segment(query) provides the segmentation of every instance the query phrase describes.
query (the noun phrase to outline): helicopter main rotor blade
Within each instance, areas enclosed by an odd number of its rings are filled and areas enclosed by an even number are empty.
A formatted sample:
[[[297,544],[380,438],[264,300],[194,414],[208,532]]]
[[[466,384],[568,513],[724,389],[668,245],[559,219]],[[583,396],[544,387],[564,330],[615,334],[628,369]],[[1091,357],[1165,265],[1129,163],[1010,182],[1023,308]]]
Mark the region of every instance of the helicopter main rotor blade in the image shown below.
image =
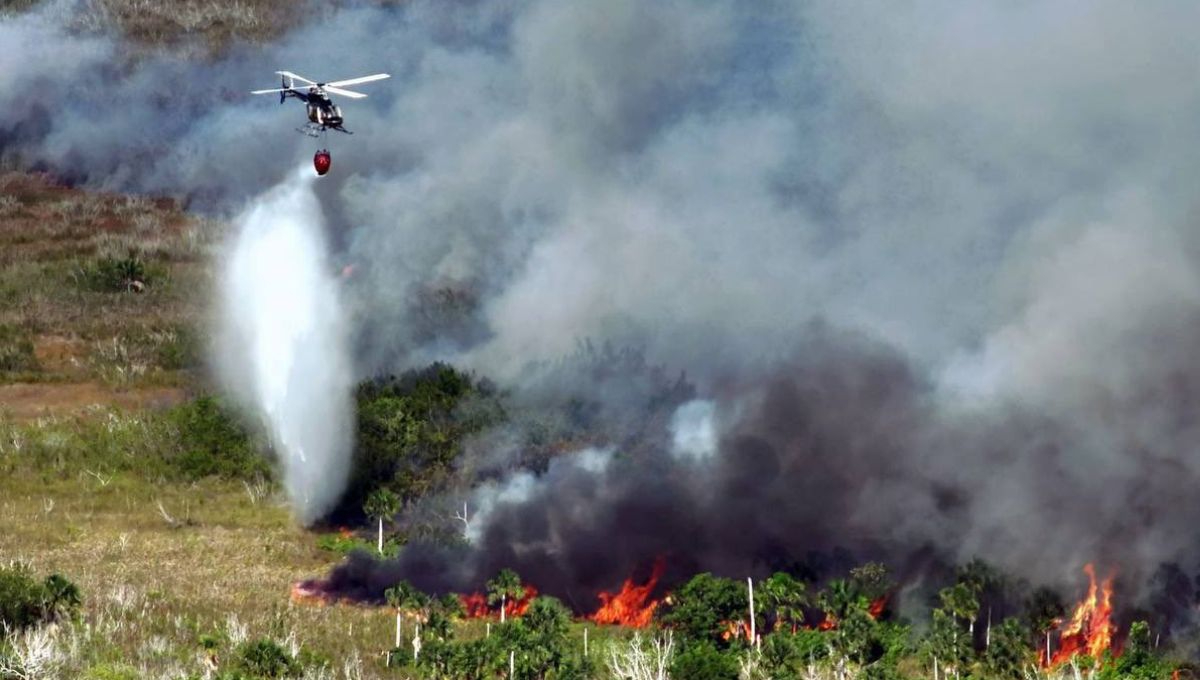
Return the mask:
[[[354,99],[366,98],[368,95],[331,86],[327,84],[322,88],[327,92]]]
[[[283,92],[291,91],[293,88],[279,88],[277,89],[271,89],[259,90],[251,91],[251,94],[263,94]]]
[[[316,85],[318,84],[314,81],[306,78],[289,71],[276,71],[276,74],[280,75],[300,81],[306,83],[310,85]]]
[[[322,84],[327,87],[337,87],[354,85],[376,81],[390,78],[390,74],[382,73],[372,75],[343,80],[335,81]]]

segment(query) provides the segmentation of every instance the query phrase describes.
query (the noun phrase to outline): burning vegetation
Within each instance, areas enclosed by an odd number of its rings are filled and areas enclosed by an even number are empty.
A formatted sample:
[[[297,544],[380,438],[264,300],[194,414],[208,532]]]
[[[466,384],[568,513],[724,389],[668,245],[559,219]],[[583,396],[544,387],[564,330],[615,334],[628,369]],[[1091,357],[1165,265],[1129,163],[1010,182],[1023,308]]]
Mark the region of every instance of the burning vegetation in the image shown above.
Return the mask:
[[[466,618],[480,619],[489,618],[511,618],[523,616],[528,610],[531,603],[538,595],[537,589],[530,585],[525,585],[520,596],[512,599],[507,599],[501,604],[493,606],[489,603],[489,597],[481,592],[459,595],[465,614]]]
[[[1083,568],[1090,582],[1085,598],[1076,605],[1070,619],[1060,631],[1058,648],[1048,659],[1043,652],[1041,659],[1044,666],[1053,667],[1068,662],[1083,653],[1096,660],[1102,659],[1105,653],[1111,650],[1118,655],[1120,650],[1113,650],[1114,624],[1111,619],[1113,610],[1112,603],[1113,577],[1109,575],[1098,587],[1093,565],[1089,563]]]
[[[637,586],[631,577],[624,581],[620,590],[615,593],[601,592],[597,595],[601,602],[601,606],[590,618],[594,623],[619,625],[632,628],[646,628],[652,621],[660,600],[650,599],[665,568],[665,560],[661,557],[656,560],[650,578],[643,584]]]
[[[867,671],[895,674],[902,658],[941,679],[1058,677],[1063,667],[1090,669],[1093,678],[1168,678],[1176,669],[1153,652],[1146,623],[1133,623],[1122,651],[1114,618],[1114,577],[1098,580],[1093,564],[1083,567],[1089,581],[1085,596],[1070,609],[1050,601],[1045,588],[1028,597],[1021,584],[977,560],[957,570],[953,584],[938,590],[930,628],[919,632],[894,614],[901,588],[882,564],[870,563],[849,570],[847,576],[818,583],[780,571],[765,579],[734,580],[703,573],[673,588],[667,578],[667,560],[659,557],[646,576],[629,575],[616,590],[596,592],[599,605],[589,613],[574,613],[575,621],[669,632],[678,647],[671,677],[727,677],[723,674],[705,675],[714,663],[773,663],[800,672],[800,663],[817,663],[852,674]],[[416,626],[417,643],[396,637],[404,657],[443,653],[443,645],[453,637],[452,619],[500,621],[500,629],[489,623],[487,645],[513,644],[559,616],[563,626],[573,615],[560,603],[506,568],[489,581],[485,590],[433,599],[405,582],[388,589],[386,600],[396,608],[398,632],[402,615]],[[293,586],[293,600],[325,604],[337,600],[338,584],[325,581],[304,581]],[[435,630],[437,643],[421,642],[421,630]],[[795,677],[774,669],[770,677]],[[517,626],[523,633],[506,633],[506,626]]]

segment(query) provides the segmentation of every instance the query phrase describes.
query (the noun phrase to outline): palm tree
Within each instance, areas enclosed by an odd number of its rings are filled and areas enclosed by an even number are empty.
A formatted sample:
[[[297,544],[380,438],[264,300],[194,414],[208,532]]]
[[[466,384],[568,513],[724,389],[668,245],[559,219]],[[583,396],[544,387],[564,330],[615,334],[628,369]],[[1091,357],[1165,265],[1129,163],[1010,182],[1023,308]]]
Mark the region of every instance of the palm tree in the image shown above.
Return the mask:
[[[417,621],[421,621],[427,618],[427,611],[430,606],[431,598],[406,581],[401,581],[385,591],[385,598],[389,605],[397,609],[397,616],[406,611]],[[396,630],[399,636],[399,623]]]
[[[970,637],[960,637],[960,621],[965,621],[970,625],[978,615],[979,605],[974,589],[963,582],[939,591],[939,597],[942,603],[942,608],[935,611],[935,628],[939,625],[943,626],[942,638],[945,638],[945,630],[949,631],[948,641],[943,641],[942,647],[949,669],[957,679],[961,668],[969,659],[970,654],[973,650]],[[944,623],[939,624],[938,617],[939,612],[943,615]]]
[[[790,623],[793,634],[803,621],[804,615],[804,607],[809,605],[811,600],[804,582],[798,581],[788,574],[783,572],[777,572],[763,582],[761,588],[765,607],[774,613],[776,627],[782,623]]]
[[[518,598],[524,595],[524,590],[519,576],[513,570],[505,568],[500,571],[495,578],[487,582],[488,602],[493,605],[500,604],[501,624],[506,621],[506,607],[508,598]]]
[[[825,612],[827,620],[834,622],[844,617],[858,599],[855,590],[848,581],[840,578],[829,582],[818,598],[820,608]]]
[[[378,521],[378,529],[377,550],[379,554],[383,554],[383,519],[392,517],[398,511],[399,499],[393,492],[385,488],[378,488],[369,495],[363,507],[365,514]]]
[[[979,558],[975,558],[957,569],[957,582],[966,586],[972,591],[979,602],[979,611],[976,615],[976,619],[982,612],[983,607],[986,603],[988,612],[987,627],[984,634],[984,645],[985,649],[990,643],[991,615],[991,603],[1004,585],[1003,575],[990,565]],[[975,617],[970,621],[969,631],[974,642],[975,625]]]
[[[975,590],[967,584],[960,583],[953,586],[942,589],[939,593],[943,608],[956,619],[966,621],[970,626],[978,615],[979,605]]]

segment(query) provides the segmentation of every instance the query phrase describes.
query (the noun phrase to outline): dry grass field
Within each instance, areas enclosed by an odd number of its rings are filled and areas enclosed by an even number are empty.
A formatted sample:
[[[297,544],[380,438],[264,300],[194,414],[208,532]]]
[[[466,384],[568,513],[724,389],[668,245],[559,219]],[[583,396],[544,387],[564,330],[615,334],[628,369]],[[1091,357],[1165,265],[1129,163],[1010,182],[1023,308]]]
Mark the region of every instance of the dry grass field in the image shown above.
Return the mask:
[[[0,176],[0,472],[0,562],[22,561],[41,573],[60,572],[82,587],[85,607],[80,622],[59,629],[52,677],[186,677],[205,673],[207,653],[198,644],[202,635],[219,633],[232,644],[246,636],[293,640],[338,658],[355,659],[356,649],[385,648],[390,623],[384,613],[366,608],[297,606],[288,600],[293,581],[323,573],[338,557],[316,549],[315,535],[295,525],[273,485],[211,479],[188,481],[161,477],[146,460],[172,444],[149,425],[162,410],[205,388],[201,330],[210,292],[209,255],[225,226],[185,215],[170,201],[91,193],[60,186],[43,176],[12,173]]]
[[[222,225],[184,215],[171,201],[88,193],[56,185],[45,177],[12,173],[0,176],[0,410],[21,417],[62,413],[95,404],[114,403],[129,407],[170,403],[180,400],[184,388],[202,378],[203,341],[196,322],[204,318],[211,282],[207,266],[210,250],[223,233]]]

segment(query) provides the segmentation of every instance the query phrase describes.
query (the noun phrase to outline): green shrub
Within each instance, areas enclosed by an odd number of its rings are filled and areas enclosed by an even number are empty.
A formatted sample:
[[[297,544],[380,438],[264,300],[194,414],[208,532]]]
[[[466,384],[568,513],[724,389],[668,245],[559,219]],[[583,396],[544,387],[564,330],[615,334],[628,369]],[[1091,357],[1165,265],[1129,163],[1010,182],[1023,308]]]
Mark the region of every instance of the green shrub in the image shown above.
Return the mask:
[[[266,478],[270,476],[270,467],[264,457],[259,454],[249,434],[232,415],[227,412],[215,397],[203,396],[172,409],[167,416],[178,435],[180,451],[169,462],[178,473],[189,480],[212,476],[240,479]]]
[[[36,371],[39,367],[34,352],[33,344],[28,334],[11,325],[0,325],[0,371],[11,372]]]
[[[736,680],[740,674],[737,660],[733,653],[720,652],[714,645],[707,642],[693,642],[676,655],[671,666],[671,677],[692,680]]]
[[[337,515],[354,519],[362,516],[363,503],[376,490],[387,489],[405,501],[438,489],[450,476],[467,438],[502,420],[504,415],[493,386],[445,364],[436,363],[422,370],[364,382],[357,389],[357,442],[350,482]]]
[[[1124,651],[1115,664],[1110,657],[1105,659],[1100,675],[1103,680],[1166,680],[1171,677],[1173,668],[1163,659],[1156,655],[1152,643],[1149,625],[1144,621],[1136,621],[1131,624]],[[1106,658],[1110,655],[1106,651]]]
[[[317,540],[317,548],[344,556],[356,550],[363,551],[373,554],[377,554],[376,543],[356,536],[344,536],[338,533],[320,535]],[[405,542],[398,537],[385,537],[382,556],[391,557],[398,555]]]
[[[13,563],[7,566],[0,566],[0,635],[6,630],[16,630],[65,617],[77,610],[81,602],[79,590],[74,584],[56,573],[41,581],[37,580],[30,568],[22,563]]]
[[[738,620],[748,608],[747,593],[743,583],[714,576],[710,573],[703,573],[694,577],[673,595],[673,604],[660,611],[660,620],[689,638],[699,641],[707,641],[724,645],[722,638],[728,627],[728,622]]]
[[[245,642],[238,646],[234,663],[234,671],[242,673],[251,678],[283,678],[300,674],[301,670],[300,663],[278,644],[268,639],[260,639]]]
[[[165,276],[166,270],[161,266],[149,264],[140,257],[135,251],[131,250],[125,257],[101,256],[80,266],[75,273],[74,277],[78,285],[86,290],[111,293],[132,292],[139,291],[156,283]]]

